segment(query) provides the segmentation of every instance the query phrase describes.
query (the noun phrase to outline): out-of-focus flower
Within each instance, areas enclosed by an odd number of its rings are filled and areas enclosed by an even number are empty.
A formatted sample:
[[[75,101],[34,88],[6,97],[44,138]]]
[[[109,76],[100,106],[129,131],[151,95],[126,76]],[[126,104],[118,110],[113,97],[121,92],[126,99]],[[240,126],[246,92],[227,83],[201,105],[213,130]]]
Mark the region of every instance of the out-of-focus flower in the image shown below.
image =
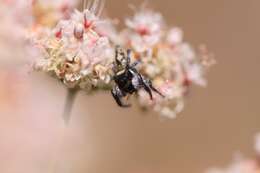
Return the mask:
[[[108,85],[111,80],[110,69],[110,65],[113,60],[113,50],[110,44],[108,37],[104,36],[101,36],[96,32],[95,27],[101,21],[96,13],[97,7],[92,7],[81,12],[75,10],[70,19],[66,20],[61,20],[52,31],[52,33],[47,35],[41,39],[39,39],[36,45],[41,47],[44,54],[43,58],[36,61],[35,65],[35,69],[49,73],[60,80],[70,88],[78,88],[85,89],[89,91],[94,88],[104,87],[104,85]]]
[[[1,24],[0,33],[0,49],[1,61],[7,61],[7,63],[23,63],[28,61],[28,57],[33,57],[37,51],[27,44],[28,42],[28,37],[30,40],[32,36],[37,35],[46,34],[46,32],[49,32],[50,27],[55,25],[59,20],[63,18],[67,18],[72,8],[76,5],[77,1],[73,0],[59,0],[55,1],[49,0],[0,0],[0,26]]]
[[[1,62],[6,64],[17,63],[21,62],[25,56],[25,52],[24,47],[25,49],[25,39],[26,31],[25,27],[27,23],[31,21],[30,15],[26,12],[25,8],[19,8],[21,4],[20,3],[22,2],[18,1],[0,1],[0,19],[1,17],[0,24],[0,60]],[[28,7],[29,9],[29,4]]]
[[[259,169],[255,162],[253,160],[250,160],[246,161],[236,161],[229,166],[228,168],[224,169],[217,169],[217,168],[209,170],[208,173],[259,173],[260,170]]]
[[[260,171],[260,163],[258,158],[254,159],[246,159],[242,157],[236,157],[234,162],[230,163],[232,164],[228,166],[228,167],[224,169],[214,168],[207,171],[207,173],[259,173]],[[257,138],[256,145],[257,146],[259,142]]]
[[[167,36],[167,40],[168,44],[169,44],[173,47],[177,45],[182,43],[183,41],[183,32],[181,28],[175,27],[171,29],[170,29]]]
[[[103,20],[95,25],[95,31],[101,36],[103,36],[108,37],[111,42],[115,45],[120,45],[122,42],[122,40],[118,31],[116,27],[118,25],[119,21],[115,19],[111,19],[107,17]]]
[[[257,136],[256,134],[256,139],[255,148],[259,156],[260,156],[260,134],[258,134]]]
[[[27,30],[31,27],[38,27],[36,26],[42,27],[42,26],[46,27],[50,27],[56,25],[57,22],[62,19],[71,17],[70,16],[71,10],[77,5],[78,1],[76,0],[54,0],[56,1],[48,0],[2,0],[0,3],[2,4],[2,8],[6,9],[8,11],[8,15],[11,15],[13,19],[16,23],[21,25],[22,24]]]
[[[22,73],[21,70],[5,69],[1,69],[0,72],[0,84],[1,82],[0,89],[0,114],[6,111],[12,110],[13,108],[14,107],[18,109],[21,109],[21,103],[25,102],[24,101],[24,97],[26,94],[28,87],[25,82],[23,75],[23,71]]]
[[[146,92],[144,91],[140,91],[139,93],[139,97],[138,97],[140,105],[145,108],[149,107],[153,107],[155,111],[160,112],[161,116],[171,118],[176,118],[177,114],[179,114],[182,110],[184,106],[183,93],[184,92],[181,87],[178,87],[171,82],[170,81],[166,82],[160,81],[155,81],[154,85],[156,85],[161,92],[165,97],[166,98],[162,98],[162,97],[158,95],[154,95],[154,99],[152,100],[148,97]]]
[[[199,47],[199,51],[201,62],[203,65],[204,66],[207,68],[209,68],[217,63],[214,57],[214,54],[208,51],[207,47],[205,46],[207,45],[202,45]]]
[[[70,16],[71,12],[76,6],[78,1],[72,0],[54,0],[56,1],[50,0],[33,0],[32,3],[32,15],[34,18],[34,24],[37,25],[42,26],[51,27],[57,24],[58,21],[62,19],[68,19]]]

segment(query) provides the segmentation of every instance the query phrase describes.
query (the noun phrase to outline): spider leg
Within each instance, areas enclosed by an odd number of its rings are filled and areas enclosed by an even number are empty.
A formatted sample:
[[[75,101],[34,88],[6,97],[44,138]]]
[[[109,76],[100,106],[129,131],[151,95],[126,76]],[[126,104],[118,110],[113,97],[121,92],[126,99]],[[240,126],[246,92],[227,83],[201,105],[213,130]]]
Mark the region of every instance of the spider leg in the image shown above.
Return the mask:
[[[134,68],[142,62],[139,60],[137,61],[135,61],[130,67],[130,68]]]
[[[127,55],[126,59],[127,57],[126,61],[127,59],[126,64],[126,69],[128,70],[130,68],[131,56],[131,49],[128,49],[127,51]]]
[[[141,78],[140,75],[133,73],[134,74],[131,83],[132,81],[132,84],[136,90],[138,90],[143,87],[143,83]]]
[[[135,89],[138,90],[141,88],[143,88],[149,95],[151,100],[153,100],[152,90],[151,89],[147,83],[143,78],[142,75],[141,76],[138,72],[131,70],[129,71],[131,72],[133,76],[132,83]]]
[[[149,87],[150,86],[145,83],[143,83],[144,85],[143,84],[144,89],[149,95],[151,100],[153,100],[153,97],[151,88]]]
[[[155,88],[150,80],[145,79],[143,80],[146,85],[149,86],[150,89],[160,95],[161,97],[165,97],[162,93]]]
[[[145,91],[149,94],[151,100],[153,100],[152,90],[151,90],[150,86],[143,77],[143,76],[138,73],[136,74],[136,78],[138,78],[138,87],[141,87],[139,88],[143,87]]]
[[[141,88],[143,88],[149,95],[151,100],[153,100],[153,97],[151,87],[150,89],[149,85],[146,84],[142,77],[139,73],[134,73],[132,70],[132,74],[134,75],[132,80],[132,84],[136,90],[137,91]]]
[[[121,91],[118,87],[117,85],[116,87],[114,87],[111,91],[111,93],[113,97],[117,103],[120,107],[129,107],[132,105],[126,104],[125,104],[122,102],[122,98],[126,96],[126,94]]]

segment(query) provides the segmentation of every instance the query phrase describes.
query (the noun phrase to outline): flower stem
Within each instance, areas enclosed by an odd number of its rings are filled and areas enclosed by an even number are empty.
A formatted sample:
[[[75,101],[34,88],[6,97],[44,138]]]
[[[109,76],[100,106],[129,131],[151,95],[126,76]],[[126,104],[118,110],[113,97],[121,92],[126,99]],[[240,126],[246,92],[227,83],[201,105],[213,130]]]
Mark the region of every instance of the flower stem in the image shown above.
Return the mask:
[[[68,125],[70,121],[71,118],[71,114],[73,106],[78,90],[76,89],[68,89],[65,103],[64,108],[63,116],[62,116],[66,125]]]

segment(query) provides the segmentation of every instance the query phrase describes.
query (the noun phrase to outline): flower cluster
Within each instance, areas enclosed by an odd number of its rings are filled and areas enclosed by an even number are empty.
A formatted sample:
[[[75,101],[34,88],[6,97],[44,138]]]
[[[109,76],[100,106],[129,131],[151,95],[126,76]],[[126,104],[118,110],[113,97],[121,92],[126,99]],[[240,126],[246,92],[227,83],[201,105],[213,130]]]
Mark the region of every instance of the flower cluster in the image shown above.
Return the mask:
[[[100,17],[103,7],[103,1],[95,0],[83,11],[74,10],[68,19],[62,18],[54,28],[47,32],[35,34],[33,40],[34,44],[40,51],[42,56],[38,59],[34,65],[35,70],[43,71],[48,73],[60,80],[69,88],[78,88],[90,91],[94,89],[110,89],[113,84],[113,72],[114,50],[117,44],[126,49],[129,48],[134,52],[132,58],[141,62],[139,69],[142,74],[153,81],[154,86],[160,90],[166,97],[155,96],[152,101],[143,90],[138,93],[137,99],[142,108],[147,108],[151,107],[156,111],[167,117],[174,118],[177,113],[181,112],[184,106],[184,99],[190,87],[193,83],[202,86],[206,86],[205,73],[210,66],[215,63],[213,58],[204,45],[196,52],[188,43],[183,40],[183,31],[177,27],[168,27],[161,14],[144,7],[139,10],[131,17],[127,18],[125,22],[126,26],[122,31],[117,31],[114,20],[107,18],[104,19]]]
[[[173,118],[184,108],[184,98],[193,83],[202,86],[206,86],[205,73],[207,68],[215,63],[213,57],[207,50],[205,46],[201,46],[200,50],[197,53],[183,38],[183,31],[178,27],[168,27],[161,14],[142,7],[133,17],[126,19],[125,23],[127,27],[121,34],[125,47],[129,47],[133,50],[135,55],[134,58],[142,61],[141,68],[143,74],[152,80],[154,84],[167,98],[156,97],[154,100],[150,100],[148,96],[142,91],[139,92],[139,101],[144,108],[152,106],[157,111],[167,117]]]
[[[35,67],[36,69],[50,73],[60,80],[70,88],[76,88],[85,89],[89,91],[98,87],[105,87],[110,83],[111,79],[109,73],[113,55],[113,50],[107,37],[99,35],[95,30],[95,27],[100,21],[99,17],[91,9],[87,9],[82,12],[75,10],[69,20],[61,20],[53,30],[46,36],[38,40],[38,46],[42,48],[42,52],[44,52],[44,56],[40,60],[36,62]]]
[[[224,169],[219,169],[215,168],[208,171],[208,173],[259,173],[260,171],[260,153],[259,148],[260,138],[260,134],[256,136],[256,146],[255,148],[257,152],[256,158],[254,159],[249,159],[237,158],[231,165]]]
[[[36,52],[31,46],[27,44],[29,39],[32,39],[34,36],[42,34],[48,31],[52,27],[56,25],[59,20],[64,18],[68,18],[70,12],[76,5],[77,1],[71,0],[58,0],[54,1],[50,0],[0,0],[0,18],[1,16],[0,25],[1,25],[0,32],[0,49],[1,61],[7,61],[20,62],[29,61],[24,57],[33,57],[32,55]]]

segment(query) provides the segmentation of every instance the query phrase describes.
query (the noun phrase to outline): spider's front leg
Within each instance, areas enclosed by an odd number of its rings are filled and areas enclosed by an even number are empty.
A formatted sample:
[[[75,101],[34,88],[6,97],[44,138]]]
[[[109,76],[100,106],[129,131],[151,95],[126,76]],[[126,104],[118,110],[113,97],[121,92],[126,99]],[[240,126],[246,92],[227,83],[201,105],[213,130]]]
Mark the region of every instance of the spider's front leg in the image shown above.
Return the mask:
[[[144,87],[144,88],[149,94],[151,99],[153,99],[153,97],[151,95],[151,90],[158,94],[162,97],[165,97],[162,93],[153,86],[152,82],[148,79],[145,79],[142,75],[142,80]]]
[[[122,100],[122,98],[126,96],[126,95],[123,91],[122,92],[118,86],[115,86],[111,91],[111,93],[113,97],[117,103],[120,107],[129,107],[132,105],[128,104],[124,104]]]
[[[142,88],[149,94],[151,100],[153,100],[153,97],[151,87],[150,89],[149,85],[146,84],[142,76],[143,75],[141,75],[137,72],[132,71],[133,76],[134,76],[132,80],[132,83],[134,87],[136,90],[137,91]]]

